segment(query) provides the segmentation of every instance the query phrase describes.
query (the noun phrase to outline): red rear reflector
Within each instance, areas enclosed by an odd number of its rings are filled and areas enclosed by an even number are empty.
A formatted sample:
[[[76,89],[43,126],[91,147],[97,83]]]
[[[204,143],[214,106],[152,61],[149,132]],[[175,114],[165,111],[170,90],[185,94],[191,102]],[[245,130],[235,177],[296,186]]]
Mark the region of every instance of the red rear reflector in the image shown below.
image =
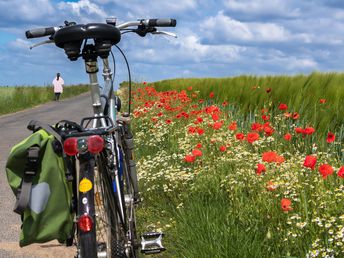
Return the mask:
[[[93,135],[88,138],[87,147],[88,145],[88,151],[94,154],[96,154],[102,151],[104,147],[104,141],[102,137],[98,135]]]
[[[77,138],[71,137],[72,138],[67,138],[64,142],[63,147],[64,151],[67,155],[72,156],[76,155],[78,153],[77,142]]]
[[[89,215],[85,214],[81,216],[80,217],[78,221],[78,224],[79,228],[82,232],[86,233],[91,231],[93,227],[93,223],[92,219]]]

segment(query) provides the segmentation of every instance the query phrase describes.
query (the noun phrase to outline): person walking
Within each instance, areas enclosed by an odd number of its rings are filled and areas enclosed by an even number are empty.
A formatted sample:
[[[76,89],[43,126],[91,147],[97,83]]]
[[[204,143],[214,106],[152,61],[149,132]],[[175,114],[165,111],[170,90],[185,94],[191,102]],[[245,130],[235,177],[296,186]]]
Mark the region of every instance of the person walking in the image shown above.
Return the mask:
[[[53,85],[55,96],[54,100],[57,101],[59,101],[60,96],[63,92],[63,89],[64,81],[60,75],[60,73],[57,73],[57,74],[55,78],[52,83]]]

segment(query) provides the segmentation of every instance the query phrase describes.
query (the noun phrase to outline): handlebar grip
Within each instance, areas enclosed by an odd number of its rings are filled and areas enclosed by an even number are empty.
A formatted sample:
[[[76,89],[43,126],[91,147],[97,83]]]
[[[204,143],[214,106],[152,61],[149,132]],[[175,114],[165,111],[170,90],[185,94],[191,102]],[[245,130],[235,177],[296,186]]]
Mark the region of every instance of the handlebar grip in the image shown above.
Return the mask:
[[[55,32],[55,28],[53,27],[49,27],[47,28],[40,28],[29,30],[25,32],[26,38],[33,38],[42,37],[54,34]]]
[[[154,27],[175,27],[177,22],[175,19],[149,19],[148,21],[148,25]]]

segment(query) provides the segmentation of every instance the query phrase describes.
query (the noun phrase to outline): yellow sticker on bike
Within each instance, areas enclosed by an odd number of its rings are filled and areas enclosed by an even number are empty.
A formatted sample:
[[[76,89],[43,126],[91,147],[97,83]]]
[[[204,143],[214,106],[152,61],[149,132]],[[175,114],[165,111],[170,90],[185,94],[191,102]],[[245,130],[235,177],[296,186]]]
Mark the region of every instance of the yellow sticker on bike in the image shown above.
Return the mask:
[[[92,188],[92,183],[89,179],[85,178],[84,178],[80,181],[79,186],[79,191],[83,193],[85,193],[91,190]]]

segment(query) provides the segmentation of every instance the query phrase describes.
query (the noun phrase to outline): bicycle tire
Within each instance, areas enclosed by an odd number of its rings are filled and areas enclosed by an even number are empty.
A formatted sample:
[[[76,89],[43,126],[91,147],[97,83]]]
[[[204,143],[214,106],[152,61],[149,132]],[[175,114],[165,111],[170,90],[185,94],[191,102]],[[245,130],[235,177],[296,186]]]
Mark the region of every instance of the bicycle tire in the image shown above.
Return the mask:
[[[129,238],[131,241],[131,258],[134,258],[138,257],[137,239],[136,222],[135,210],[134,203],[130,203],[132,204],[126,206],[127,221],[129,234]],[[130,196],[132,202],[134,202],[134,193],[132,181],[130,168],[129,161],[130,158],[126,152],[122,152],[124,153],[123,162],[123,172],[125,179],[125,185],[123,188],[124,195],[126,195]]]
[[[95,190],[95,205],[97,217],[96,224],[97,222],[97,237],[98,245],[103,248],[102,252],[106,252],[106,258],[127,258],[125,250],[125,242],[126,234],[118,218],[118,210],[113,188],[112,183],[112,179],[110,171],[105,164],[105,157],[99,157],[97,160],[97,170],[95,174],[95,182],[94,186]]]

